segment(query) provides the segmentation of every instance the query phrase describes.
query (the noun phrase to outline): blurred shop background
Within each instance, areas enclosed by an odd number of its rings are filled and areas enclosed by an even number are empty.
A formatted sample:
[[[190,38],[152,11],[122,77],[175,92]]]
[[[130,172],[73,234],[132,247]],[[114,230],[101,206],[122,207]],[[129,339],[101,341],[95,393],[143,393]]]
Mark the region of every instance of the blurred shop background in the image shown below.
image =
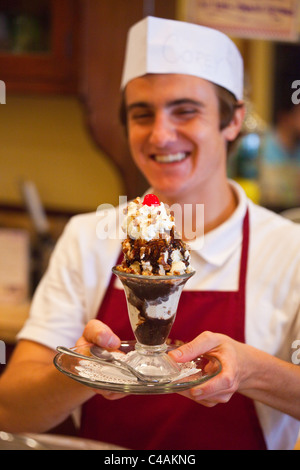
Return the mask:
[[[27,316],[31,297],[47,265],[49,257],[69,218],[75,214],[95,210],[102,203],[118,204],[119,195],[134,197],[145,190],[146,183],[131,161],[124,133],[118,119],[120,96],[119,90],[126,34],[132,24],[147,15],[185,20],[214,27],[230,35],[241,51],[245,64],[245,96],[247,115],[242,134],[230,153],[227,174],[241,183],[250,197],[256,202],[279,212],[300,207],[300,110],[296,103],[300,98],[299,0],[259,0],[209,0],[0,0],[0,186],[0,339],[13,344],[17,332]]]

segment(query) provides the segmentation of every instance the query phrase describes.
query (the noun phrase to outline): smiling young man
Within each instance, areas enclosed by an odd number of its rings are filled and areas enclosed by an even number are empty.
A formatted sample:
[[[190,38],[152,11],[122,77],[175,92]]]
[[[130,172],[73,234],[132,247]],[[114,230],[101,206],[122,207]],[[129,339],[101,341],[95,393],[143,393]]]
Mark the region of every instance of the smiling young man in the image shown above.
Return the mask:
[[[206,80],[194,76],[178,74],[150,74],[130,81],[126,88],[127,129],[131,152],[136,164],[145,176],[160,199],[171,205],[175,203],[186,204],[204,203],[206,230],[227,219],[238,203],[226,177],[227,142],[235,139],[239,132],[244,114],[242,106],[236,110],[231,121],[224,129],[220,129],[221,125],[220,109],[216,86]]]
[[[93,214],[78,216],[71,220],[56,248],[48,270],[35,295],[30,318],[19,336],[20,341],[12,361],[0,381],[0,429],[18,431],[39,431],[48,429],[69,414],[77,406],[82,405],[81,432],[83,436],[137,449],[292,449],[297,439],[300,415],[300,368],[291,362],[292,346],[300,337],[300,227],[252,203],[239,186],[226,178],[227,145],[238,135],[243,119],[242,93],[243,85],[242,60],[234,44],[223,33],[195,25],[156,18],[146,18],[130,30],[122,85],[128,140],[134,160],[148,180],[152,191],[167,204],[205,204],[205,241],[201,249],[191,239],[192,263],[196,273],[183,291],[171,338],[187,343],[171,353],[178,362],[187,361],[205,352],[215,355],[222,362],[222,372],[210,381],[181,394],[149,396],[127,396],[92,390],[71,381],[54,369],[52,363],[55,347],[60,344],[71,346],[88,341],[107,347],[119,347],[120,339],[129,339],[131,334],[124,292],[110,270],[120,256],[120,241],[109,237],[103,241],[97,238],[97,217]],[[230,119],[224,118],[225,107],[232,108]],[[224,93],[232,97],[224,101]],[[109,216],[116,217],[113,209]]]

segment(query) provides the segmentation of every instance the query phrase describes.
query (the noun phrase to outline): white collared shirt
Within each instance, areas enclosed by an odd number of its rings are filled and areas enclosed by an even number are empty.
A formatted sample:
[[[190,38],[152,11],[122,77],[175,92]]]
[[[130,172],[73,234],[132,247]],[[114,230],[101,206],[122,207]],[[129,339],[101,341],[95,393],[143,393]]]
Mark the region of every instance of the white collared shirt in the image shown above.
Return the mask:
[[[196,242],[190,242],[192,262],[197,274],[192,277],[185,288],[189,290],[237,290],[238,285],[242,235],[242,225],[247,207],[249,207],[250,239],[246,291],[246,343],[291,363],[293,342],[300,339],[300,226],[252,203],[247,198],[241,187],[235,183],[231,182],[239,201],[237,209],[225,223],[205,235],[202,248],[193,250],[193,245],[197,247]],[[77,340],[82,334],[85,324],[96,316],[111,275],[111,268],[116,262],[120,249],[120,238],[115,238],[115,209],[108,213],[108,227],[106,239],[99,239],[99,214],[88,214],[76,216],[71,219],[57,244],[48,269],[35,294],[30,317],[18,337],[38,342],[54,349],[59,345],[74,346]],[[255,403],[266,441],[269,449],[292,449],[297,439],[300,422],[261,403]]]

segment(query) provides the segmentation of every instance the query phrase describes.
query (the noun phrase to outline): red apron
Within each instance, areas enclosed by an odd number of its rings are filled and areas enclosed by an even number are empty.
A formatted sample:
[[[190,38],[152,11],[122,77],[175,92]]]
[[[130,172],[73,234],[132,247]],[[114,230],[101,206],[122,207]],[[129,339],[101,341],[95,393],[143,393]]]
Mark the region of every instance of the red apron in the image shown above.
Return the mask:
[[[97,394],[83,406],[82,414],[81,435],[86,438],[109,442],[131,449],[152,450],[265,450],[266,446],[253,401],[236,392],[227,404],[219,404],[212,408],[205,407],[177,394],[139,396],[133,395],[118,400],[110,401]],[[203,331],[208,330],[224,334],[240,342],[245,342],[245,296],[249,235],[249,217],[247,211],[243,226],[243,240],[241,253],[239,283],[238,291],[183,291],[180,301],[176,318],[170,336],[173,340],[177,339],[187,342]],[[122,340],[134,339],[129,321],[124,291],[114,288],[115,276],[113,275],[98,313],[97,318],[109,325]]]

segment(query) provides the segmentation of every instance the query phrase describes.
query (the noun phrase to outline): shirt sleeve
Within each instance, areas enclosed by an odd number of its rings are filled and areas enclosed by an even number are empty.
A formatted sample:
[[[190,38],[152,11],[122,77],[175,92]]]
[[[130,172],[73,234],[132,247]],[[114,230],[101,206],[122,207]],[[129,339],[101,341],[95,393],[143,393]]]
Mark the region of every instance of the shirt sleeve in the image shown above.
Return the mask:
[[[77,239],[73,221],[71,219],[57,243],[53,253],[47,270],[35,292],[32,303],[29,318],[20,332],[17,337],[18,340],[23,339],[31,340],[42,344],[53,349],[60,345],[68,347],[74,346],[77,340],[82,334],[85,323],[85,313],[86,309],[83,288],[81,263],[82,257]]]
[[[300,365],[300,302],[299,300],[298,305],[297,311],[296,313],[294,322],[292,326],[290,337],[291,357],[291,361],[293,364]]]

